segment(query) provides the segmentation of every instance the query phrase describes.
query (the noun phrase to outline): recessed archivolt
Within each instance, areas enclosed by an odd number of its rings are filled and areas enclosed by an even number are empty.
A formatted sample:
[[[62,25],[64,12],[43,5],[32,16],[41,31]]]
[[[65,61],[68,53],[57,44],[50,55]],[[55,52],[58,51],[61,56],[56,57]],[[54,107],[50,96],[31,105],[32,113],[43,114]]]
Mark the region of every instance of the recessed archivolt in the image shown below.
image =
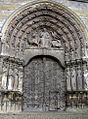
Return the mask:
[[[18,75],[21,82],[20,88],[22,92],[22,83],[24,76],[23,77],[24,74],[23,69],[26,64],[28,64],[29,60],[30,59],[36,56],[51,56],[56,58],[60,61],[62,66],[65,67],[65,78],[67,83],[66,85],[67,91],[80,91],[88,90],[87,72],[88,72],[87,64],[86,60],[84,63],[85,49],[85,42],[86,40],[84,28],[82,24],[78,18],[69,10],[60,4],[56,4],[56,3],[44,0],[39,2],[33,2],[35,3],[25,5],[19,9],[14,13],[10,17],[6,22],[2,30],[2,58],[3,63],[1,67],[3,67],[2,80],[5,74],[7,82],[7,77],[10,74],[7,75],[8,69],[4,67],[8,66],[7,65],[7,62],[9,66],[13,66],[11,68],[16,69],[15,64],[17,67],[17,69],[20,65],[19,73],[20,72]],[[37,34],[41,33],[41,29],[46,30],[42,33],[50,35],[50,39],[46,38],[48,41],[53,39],[52,33],[57,35],[58,37],[56,41],[60,41],[62,50],[57,45],[55,50],[54,47],[39,47],[42,45],[38,45],[40,46],[36,48],[34,46],[32,49],[30,43],[33,37],[32,38],[32,33]],[[5,68],[6,72],[4,74],[4,68]],[[44,51],[45,50],[44,54],[40,53]],[[8,88],[8,84],[6,88],[7,90]],[[28,49],[29,47],[28,52],[27,51],[27,47]],[[44,41],[45,37],[43,37]],[[72,96],[73,98],[73,94],[72,92]],[[78,95],[79,92],[76,94]],[[23,59],[23,60],[20,59],[24,58]],[[13,75],[14,74],[10,75],[13,76]]]
[[[79,59],[83,57],[84,54],[85,56],[85,35],[83,31],[83,26],[82,28],[81,24],[74,14],[70,12],[71,11],[67,9],[60,4],[56,4],[53,2],[41,1],[43,2],[36,2],[32,4],[25,5],[12,15],[12,19],[10,16],[9,21],[8,20],[2,30],[3,34],[2,41],[4,44],[4,50],[2,47],[2,52],[5,53],[8,51],[14,51],[14,55],[16,56],[16,52],[19,52],[20,55],[20,53],[25,51],[25,44],[28,38],[27,36],[36,29],[40,27],[45,27],[56,32],[57,32],[58,36],[63,43],[64,51],[65,49],[65,54],[69,56],[68,57],[67,59],[72,60]],[[5,51],[5,46],[7,50],[8,49],[9,50]],[[8,52],[7,54],[9,54]],[[11,56],[11,53],[10,54]]]

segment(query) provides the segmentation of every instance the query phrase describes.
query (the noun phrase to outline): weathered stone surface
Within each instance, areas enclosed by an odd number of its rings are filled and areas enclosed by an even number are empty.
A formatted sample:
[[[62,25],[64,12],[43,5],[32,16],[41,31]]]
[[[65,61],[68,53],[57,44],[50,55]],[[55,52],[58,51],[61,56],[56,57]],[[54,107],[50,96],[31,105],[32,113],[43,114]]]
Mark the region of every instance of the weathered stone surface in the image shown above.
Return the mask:
[[[32,113],[26,113],[14,114],[16,113],[12,114],[0,114],[0,119],[88,119],[88,114],[86,113],[63,113],[65,112],[61,113],[63,112],[59,113],[57,112],[53,112],[49,113],[51,112],[47,113],[34,113],[30,112]]]
[[[1,41],[2,41],[1,62],[1,74],[2,76],[0,81],[1,91],[1,102],[0,106],[1,112],[18,112],[22,111],[26,112],[35,111],[41,111],[46,112],[55,110],[56,111],[60,111],[64,110],[71,111],[70,110],[78,112],[86,110],[87,112],[88,100],[88,91],[87,82],[88,84],[86,73],[84,73],[88,71],[87,66],[86,48],[85,43],[87,38],[84,27],[79,18],[72,12],[61,4],[56,4],[56,2],[52,2],[48,0],[49,1],[44,1],[36,2],[33,4],[28,3],[22,7],[18,10],[11,16],[9,18],[3,27]],[[55,114],[54,116],[61,116],[57,118],[63,118],[63,119],[67,116],[66,118],[84,118],[82,113],[72,117],[66,113],[60,113],[64,116]],[[40,118],[39,115],[40,114],[42,119],[42,114],[46,114],[46,119],[48,116],[52,116],[51,113],[37,113],[36,118]],[[33,112],[33,119],[35,115]],[[82,117],[75,117],[80,116]],[[11,10],[13,9],[8,9]]]

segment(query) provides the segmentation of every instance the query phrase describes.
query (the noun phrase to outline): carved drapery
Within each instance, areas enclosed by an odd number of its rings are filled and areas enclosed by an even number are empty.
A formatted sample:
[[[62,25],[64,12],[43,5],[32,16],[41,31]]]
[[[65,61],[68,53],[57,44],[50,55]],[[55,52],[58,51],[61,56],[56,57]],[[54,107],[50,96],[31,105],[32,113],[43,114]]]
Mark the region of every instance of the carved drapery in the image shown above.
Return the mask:
[[[10,90],[17,91],[15,90],[22,92],[22,87],[21,84],[22,86],[23,70],[22,61],[20,62],[21,61],[16,61],[16,59],[12,57],[13,58],[9,57],[5,57],[4,55],[2,62],[2,77],[1,86],[0,86],[2,91],[2,89],[6,90]]]
[[[76,110],[84,109],[84,110],[88,108],[88,88],[87,90],[88,83],[88,79],[87,81],[88,77],[87,78],[88,69],[87,62],[84,61],[83,63],[82,60],[77,60],[79,61],[76,61],[75,65],[74,62],[70,65],[67,66],[66,71],[67,88],[67,94],[66,92],[67,98],[67,109],[69,110],[73,110],[71,111]]]
[[[2,58],[2,63],[1,61],[2,65],[2,76],[0,82],[0,112],[10,112],[8,111],[13,112],[13,111],[16,112],[20,112],[22,108],[22,90],[23,74],[23,70],[22,61],[19,61],[19,60],[12,57],[8,57],[4,56]]]
[[[35,48],[47,48],[49,49],[54,48],[58,48],[56,49],[61,48],[63,48],[62,45],[60,38],[59,38],[57,33],[56,32],[51,30],[52,29],[46,28],[41,27],[36,30],[34,30],[29,34],[27,36],[28,40],[27,38],[28,43],[28,47],[32,48],[30,47]]]

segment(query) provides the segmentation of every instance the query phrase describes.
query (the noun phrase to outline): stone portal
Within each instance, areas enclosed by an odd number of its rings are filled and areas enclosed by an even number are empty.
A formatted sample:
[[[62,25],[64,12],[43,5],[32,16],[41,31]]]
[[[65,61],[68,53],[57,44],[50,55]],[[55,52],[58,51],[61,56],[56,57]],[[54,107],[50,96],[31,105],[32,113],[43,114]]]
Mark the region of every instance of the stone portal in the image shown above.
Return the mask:
[[[2,31],[2,35],[1,39],[2,43],[2,49],[0,57],[0,112],[22,112],[22,111],[26,112],[35,111],[43,112],[52,111],[62,111],[65,109],[75,111],[73,110],[79,111],[88,110],[88,63],[86,55],[86,48],[85,44],[87,40],[86,41],[84,27],[77,16],[67,8],[62,5],[57,3],[50,0],[40,0],[35,2],[25,5],[14,13],[10,17],[4,25]]]

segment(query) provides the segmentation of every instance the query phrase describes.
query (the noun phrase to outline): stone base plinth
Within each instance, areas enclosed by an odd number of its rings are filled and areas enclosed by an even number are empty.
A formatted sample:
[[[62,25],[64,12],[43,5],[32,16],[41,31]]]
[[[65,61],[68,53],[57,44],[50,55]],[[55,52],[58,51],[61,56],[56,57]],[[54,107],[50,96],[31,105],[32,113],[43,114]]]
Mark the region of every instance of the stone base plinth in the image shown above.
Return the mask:
[[[58,112],[60,113],[56,112],[43,113],[39,113],[35,112],[37,113],[19,113],[13,114],[15,113],[11,114],[13,113],[4,114],[6,113],[0,114],[0,119],[88,119],[88,113],[74,113],[68,112],[70,113],[62,112]]]

